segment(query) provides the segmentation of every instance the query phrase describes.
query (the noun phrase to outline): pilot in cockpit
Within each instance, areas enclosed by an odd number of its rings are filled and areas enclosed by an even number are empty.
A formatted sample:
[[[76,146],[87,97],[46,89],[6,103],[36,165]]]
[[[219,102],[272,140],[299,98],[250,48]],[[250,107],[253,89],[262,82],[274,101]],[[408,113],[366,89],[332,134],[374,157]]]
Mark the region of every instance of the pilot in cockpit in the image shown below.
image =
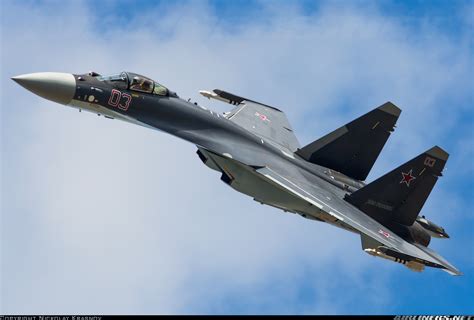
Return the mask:
[[[151,93],[154,87],[153,83],[154,82],[149,79],[143,77],[135,76],[134,76],[130,84],[130,89],[145,92]]]

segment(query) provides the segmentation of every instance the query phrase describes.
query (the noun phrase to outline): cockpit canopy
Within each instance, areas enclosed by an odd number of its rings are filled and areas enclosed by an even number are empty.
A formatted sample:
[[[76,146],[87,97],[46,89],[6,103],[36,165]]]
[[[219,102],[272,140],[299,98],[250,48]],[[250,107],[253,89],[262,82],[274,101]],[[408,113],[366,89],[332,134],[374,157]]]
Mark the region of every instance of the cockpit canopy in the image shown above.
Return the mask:
[[[105,76],[99,76],[96,78],[100,81],[105,81],[110,82],[121,89],[127,89],[135,91],[165,96],[169,95],[169,90],[165,87],[149,78],[145,77],[141,75],[129,72],[121,72],[123,73],[113,75]]]

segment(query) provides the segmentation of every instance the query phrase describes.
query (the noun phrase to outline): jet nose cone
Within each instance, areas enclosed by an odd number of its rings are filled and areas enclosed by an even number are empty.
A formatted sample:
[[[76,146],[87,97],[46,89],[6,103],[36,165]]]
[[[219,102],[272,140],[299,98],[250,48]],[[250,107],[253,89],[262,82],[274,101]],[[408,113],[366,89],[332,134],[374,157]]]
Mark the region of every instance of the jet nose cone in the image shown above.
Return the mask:
[[[72,74],[64,73],[45,72],[43,73],[35,73],[16,76],[11,78],[16,82],[28,90],[46,99],[66,105],[70,103],[75,93],[76,82],[74,77]]]

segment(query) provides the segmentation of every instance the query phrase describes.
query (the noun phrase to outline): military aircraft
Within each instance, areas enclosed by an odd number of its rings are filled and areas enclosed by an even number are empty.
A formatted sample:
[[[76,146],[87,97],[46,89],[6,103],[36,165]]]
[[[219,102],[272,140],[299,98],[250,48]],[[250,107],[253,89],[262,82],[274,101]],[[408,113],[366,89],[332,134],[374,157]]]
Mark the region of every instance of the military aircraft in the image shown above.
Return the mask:
[[[104,76],[94,72],[76,74],[44,72],[21,75],[11,78],[16,82],[33,93],[52,101],[95,113],[111,119],[118,119],[172,134],[196,145],[198,156],[206,166],[221,173],[221,180],[236,190],[251,197],[256,201],[313,220],[325,222],[360,235],[362,248],[368,254],[403,264],[413,271],[423,271],[426,266],[439,268],[453,275],[461,274],[456,268],[428,247],[431,237],[449,238],[445,231],[419,214],[447,161],[449,155],[437,145],[372,182],[364,182],[392,131],[402,110],[391,102],[387,102],[306,146],[301,147],[284,113],[277,108],[221,90],[199,91],[203,96],[232,104],[234,109],[222,114],[195,103],[182,99],[175,93],[152,79],[130,72]]]

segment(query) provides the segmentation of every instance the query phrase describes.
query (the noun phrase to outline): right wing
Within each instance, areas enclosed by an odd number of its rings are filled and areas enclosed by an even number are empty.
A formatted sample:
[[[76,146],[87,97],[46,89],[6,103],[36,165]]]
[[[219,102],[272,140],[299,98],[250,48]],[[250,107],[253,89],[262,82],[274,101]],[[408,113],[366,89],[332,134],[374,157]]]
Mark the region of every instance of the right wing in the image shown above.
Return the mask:
[[[459,275],[460,273],[457,269],[431,250],[417,246],[407,242],[367,215],[336,195],[324,188],[317,179],[310,179],[300,174],[297,178],[288,178],[267,167],[256,168],[256,172],[275,185],[280,187],[297,197],[304,200],[322,210],[356,230],[362,235],[364,235],[383,245],[383,249],[390,253],[391,252],[403,257],[426,265],[443,269],[452,274]]]

